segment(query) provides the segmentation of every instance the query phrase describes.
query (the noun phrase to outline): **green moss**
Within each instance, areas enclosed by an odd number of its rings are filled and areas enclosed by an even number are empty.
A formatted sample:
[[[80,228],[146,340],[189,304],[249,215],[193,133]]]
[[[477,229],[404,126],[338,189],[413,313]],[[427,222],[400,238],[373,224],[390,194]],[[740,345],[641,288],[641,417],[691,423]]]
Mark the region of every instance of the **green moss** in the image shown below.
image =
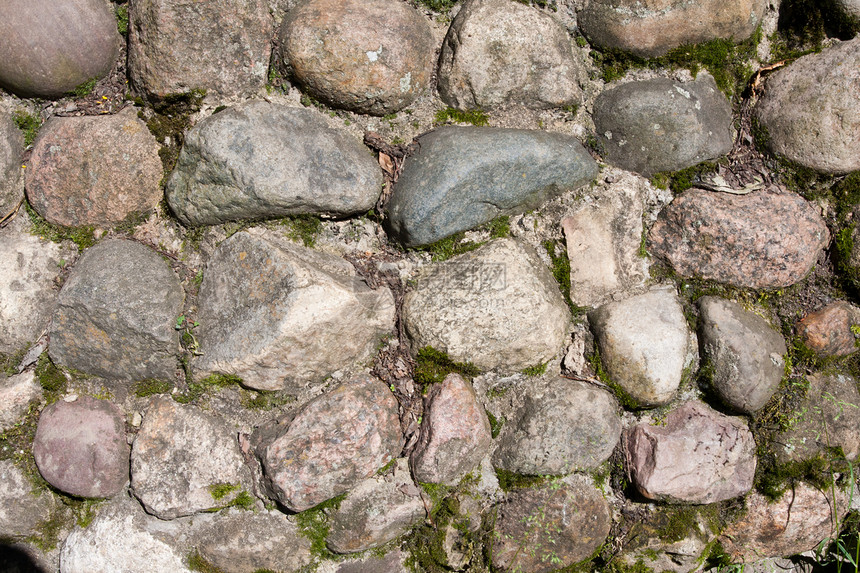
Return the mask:
[[[123,4],[116,7],[115,12],[117,23],[117,29],[120,35],[127,36],[129,23],[128,8],[126,4]]]
[[[418,4],[437,12],[448,13],[455,4],[457,4],[458,0],[416,0]]]
[[[154,379],[146,379],[136,383],[134,390],[134,394],[139,397],[148,397],[153,395],[169,393],[173,389],[173,385],[170,383],[165,381]]]
[[[287,228],[287,236],[294,240],[300,240],[304,246],[311,248],[315,246],[317,238],[322,229],[322,222],[320,218],[309,214],[298,215],[281,219],[279,223]]]
[[[431,261],[438,262],[444,261],[452,257],[472,251],[481,246],[481,243],[472,242],[464,240],[465,232],[459,232],[431,244],[413,248],[416,252],[428,252],[431,256]]]
[[[486,225],[490,235],[490,239],[506,238],[510,236],[510,217],[506,215],[495,218]]]
[[[280,407],[289,403],[295,402],[296,398],[294,395],[278,391],[254,391],[242,389],[240,392],[240,402],[245,408],[259,410],[268,411]]]
[[[594,352],[586,356],[586,359],[599,380],[601,380],[614,394],[622,407],[629,410],[637,410],[643,407],[634,399],[619,385],[614,381],[611,378],[604,368],[600,355],[599,350],[595,344]]]
[[[557,241],[545,240],[543,245],[551,261],[551,271],[559,287],[560,292],[571,311],[572,316],[576,317],[584,314],[586,309],[573,303],[570,296],[571,288],[571,269],[566,247],[565,245],[557,245]]]
[[[430,385],[442,382],[448,374],[455,373],[467,378],[471,378],[480,374],[480,369],[467,362],[462,363],[453,361],[448,355],[431,347],[427,346],[419,350],[415,360],[415,367],[412,379],[426,392]]]
[[[58,243],[68,240],[76,244],[80,252],[96,243],[93,226],[72,227],[70,228],[63,227],[49,223],[43,218],[25,201],[24,203],[25,209],[31,221],[30,233],[43,239]]]
[[[533,377],[538,377],[543,375],[546,371],[548,366],[548,362],[536,365],[523,369],[521,373],[526,376]]]
[[[77,86],[69,95],[70,95],[76,98],[82,98],[90,95],[98,82],[98,78],[93,78]]]
[[[385,474],[394,467],[397,461],[395,457],[386,464],[378,470],[377,469],[376,475],[380,476]]]
[[[197,382],[192,382],[188,384],[188,391],[184,393],[176,393],[172,395],[173,399],[179,403],[186,404],[196,400],[208,392],[228,387],[234,385],[240,385],[242,381],[240,377],[233,375],[220,373],[216,373],[208,376]]]
[[[434,120],[435,124],[443,124],[449,122],[470,124],[474,126],[488,126],[488,115],[480,109],[464,110],[449,107],[436,112]]]
[[[239,484],[222,483],[211,485],[208,488],[212,497],[215,501],[219,501],[231,493],[239,488]]]
[[[132,235],[137,227],[147,221],[151,215],[151,213],[144,213],[135,211],[128,214],[123,221],[117,224],[113,229],[118,233],[122,233]]]
[[[679,194],[693,186],[696,180],[703,175],[713,173],[717,170],[718,164],[713,162],[703,162],[696,165],[680,170],[672,172],[659,172],[652,176],[651,181],[652,185],[663,190],[669,188],[675,194]]]
[[[192,571],[196,571],[202,573],[226,573],[225,571],[217,567],[201,556],[199,552],[195,550],[187,556],[187,562],[188,568]]]
[[[0,374],[3,374],[7,376],[15,376],[18,372],[18,366],[21,362],[29,349],[29,345],[8,354],[0,353]]]
[[[27,538],[26,540],[45,552],[54,550],[58,546],[60,533],[70,525],[68,517],[63,512],[55,510],[50,517],[40,522],[34,527],[35,533]]]
[[[38,359],[35,370],[35,376],[45,394],[46,400],[50,403],[55,401],[65,393],[68,380],[62,371],[54,365],[47,353],[43,352]]]
[[[169,173],[173,170],[180,150],[184,142],[186,132],[191,126],[191,115],[199,111],[206,93],[204,89],[195,89],[187,92],[171,94],[155,99],[153,106],[154,115],[145,122],[150,131],[162,147],[159,151],[165,173]]]
[[[42,123],[40,118],[23,111],[17,111],[13,113],[12,118],[16,125],[22,132],[24,136],[25,146],[29,147],[35,141]]]
[[[524,475],[497,468],[496,473],[500,488],[505,492],[509,492],[517,489],[532,488],[546,484],[553,476],[532,476]]]
[[[843,11],[835,0],[783,0],[780,5],[777,31],[772,40],[774,59],[794,59],[806,53],[820,50],[825,39],[829,37],[836,37],[842,40],[850,40],[860,31],[860,21]]]
[[[487,415],[491,430],[491,436],[493,439],[497,438],[505,422],[505,418],[497,419],[491,412],[487,411]]]
[[[331,559],[337,557],[326,547],[326,541],[330,528],[326,512],[337,509],[348,494],[344,493],[321,503],[296,515],[296,522],[301,534],[311,541],[311,554],[317,559]]]

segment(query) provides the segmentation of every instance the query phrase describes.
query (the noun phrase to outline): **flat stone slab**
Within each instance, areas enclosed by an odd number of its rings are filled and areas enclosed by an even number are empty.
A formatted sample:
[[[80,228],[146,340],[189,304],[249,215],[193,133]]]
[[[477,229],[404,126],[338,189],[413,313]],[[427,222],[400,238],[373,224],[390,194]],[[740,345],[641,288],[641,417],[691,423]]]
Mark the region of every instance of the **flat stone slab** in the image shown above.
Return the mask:
[[[531,475],[565,475],[575,470],[588,471],[596,468],[610,456],[621,435],[621,419],[617,402],[609,392],[590,384],[560,377],[550,377],[526,388],[522,406],[504,426],[498,439],[499,445],[493,457],[495,467],[518,474]]]
[[[310,0],[290,10],[283,22],[280,33],[280,52],[285,66],[300,86],[315,97],[337,108],[375,115],[382,115],[400,110],[411,104],[428,86],[432,71],[434,53],[437,46],[429,25],[419,12],[407,4],[388,2],[384,0]]]
[[[789,286],[801,280],[812,268],[824,248],[829,244],[830,234],[824,221],[811,205],[798,195],[776,186],[741,195],[693,189],[684,192],[663,209],[649,233],[648,242],[649,252],[667,260],[676,272],[685,277],[698,277],[750,288],[775,288]]]
[[[403,305],[405,326],[416,350],[428,346],[446,353],[455,361],[472,363],[479,368],[489,370],[517,371],[546,362],[558,353],[566,336],[570,314],[552,275],[533,249],[512,239],[497,239],[471,252],[430,266],[416,278],[416,288],[406,294]]]
[[[160,146],[132,106],[117,114],[76,117],[53,117],[40,129],[25,173],[28,199],[35,210],[50,223],[66,226],[111,226],[121,222],[131,215],[148,213],[154,209],[163,196],[160,183],[163,176],[163,166],[158,154]]]
[[[33,444],[33,455],[41,476],[55,488],[74,496],[90,498],[109,498],[120,492],[129,480],[129,448],[126,436],[124,414],[118,407],[110,402],[80,395],[74,402],[58,401],[46,407],[41,413]]]
[[[411,247],[429,244],[461,231],[476,227],[499,216],[517,214],[534,208],[565,191],[576,189],[597,176],[597,164],[574,137],[541,131],[495,128],[463,127],[441,127],[418,138],[419,151],[405,160],[398,182],[394,185],[389,205],[389,230],[404,246]]]
[[[785,371],[785,356],[787,349],[783,337],[762,318],[732,301],[710,296],[699,298],[700,319],[703,359],[711,370],[711,385],[721,399],[732,408],[742,413],[751,414],[762,408],[777,390]]]
[[[425,407],[420,436],[411,459],[414,476],[418,482],[439,483],[453,487],[467,474],[476,468],[489,451],[492,440],[488,417],[480,404],[470,383],[457,374],[449,374],[441,383],[433,385],[425,399]]]
[[[190,226],[209,225],[244,219],[267,219],[299,214],[323,214],[342,217],[366,212],[373,208],[380,194],[383,180],[380,168],[366,148],[346,133],[329,127],[318,111],[290,107],[254,100],[223,110],[203,120],[188,132],[175,169],[168,181],[166,195],[171,209],[184,224]]]
[[[4,110],[0,110],[0,217],[3,217],[13,209],[24,196],[24,191],[22,166],[22,156],[24,148],[24,137],[9,113]]]
[[[403,442],[398,414],[398,403],[386,385],[379,380],[365,375],[345,383],[305,404],[291,420],[285,420],[258,433],[256,452],[264,467],[266,484],[272,496],[280,503],[292,511],[302,511],[347,491],[356,486],[390,461],[400,452]]]
[[[834,45],[820,52],[802,57],[770,76],[762,99],[755,107],[755,115],[766,134],[769,149],[802,165],[822,172],[841,174],[860,169],[860,138],[856,137],[860,129],[860,100],[849,95],[860,92],[860,37]]]
[[[447,32],[439,60],[438,87],[440,96],[446,104],[461,109],[488,109],[511,104],[518,104],[538,108],[562,107],[579,103],[582,92],[578,84],[585,71],[573,58],[569,33],[551,16],[530,6],[499,0],[471,0],[464,3]]]
[[[639,424],[627,430],[625,443],[630,475],[638,491],[646,498],[674,503],[708,504],[743,495],[752,488],[756,465],[756,444],[745,422],[719,413],[700,402],[688,402],[669,413],[662,426]]]
[[[589,322],[595,334],[602,363],[612,381],[618,384],[639,407],[649,407],[665,404],[672,400],[682,380],[683,371],[688,361],[691,337],[683,312],[680,300],[673,289],[660,288],[616,302],[607,303],[588,314]]]
[[[175,327],[177,317],[181,314],[184,293],[175,273],[155,251],[137,242],[119,239],[108,239],[86,250],[72,271],[60,292],[50,328],[50,357],[58,364],[110,379],[141,380],[148,378],[173,379],[177,365],[179,334]]]
[[[220,244],[208,262],[200,288],[197,335],[202,355],[193,363],[196,377],[218,372],[241,376],[244,385],[257,389],[298,391],[310,385],[319,386],[325,377],[340,369],[372,356],[380,339],[394,328],[394,298],[387,288],[373,290],[358,276],[351,264],[338,257],[296,245],[277,232],[255,228],[234,235]]]
[[[43,395],[42,388],[35,379],[34,371],[25,371],[19,374],[11,376],[0,375],[0,434],[13,427],[27,412],[31,403],[40,401]]]
[[[805,345],[818,354],[824,356],[846,356],[852,354],[858,350],[857,335],[856,337],[851,328],[860,323],[860,308],[845,301],[836,301],[817,311],[808,314],[796,324],[797,331]]]
[[[628,82],[605,90],[595,99],[593,117],[598,139],[604,150],[607,162],[649,177],[658,171],[676,171],[725,154],[731,150],[733,141],[731,104],[719,90],[712,77],[706,73],[700,73],[695,81],[684,83],[667,78],[659,78]]]
[[[579,14],[578,22],[586,36],[594,43],[604,47],[621,49],[642,57],[657,57],[676,47],[687,44],[697,44],[716,39],[730,39],[737,42],[750,37],[761,22],[767,2],[763,0],[741,0],[729,3],[718,0],[663,0],[659,2],[642,2],[638,0],[593,0]]]

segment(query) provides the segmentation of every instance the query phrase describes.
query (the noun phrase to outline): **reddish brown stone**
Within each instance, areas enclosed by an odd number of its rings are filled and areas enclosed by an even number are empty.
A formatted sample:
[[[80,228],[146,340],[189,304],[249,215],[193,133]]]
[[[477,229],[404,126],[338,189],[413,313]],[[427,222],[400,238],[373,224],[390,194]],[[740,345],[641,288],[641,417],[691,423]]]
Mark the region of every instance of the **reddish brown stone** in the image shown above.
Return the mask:
[[[857,351],[856,338],[850,327],[859,322],[858,310],[852,305],[843,301],[837,301],[820,310],[809,314],[797,323],[797,330],[806,346],[817,353],[824,356],[847,356]]]
[[[649,234],[649,251],[654,255],[667,259],[676,272],[687,277],[699,277],[750,288],[771,288],[789,286],[801,280],[813,266],[822,250],[829,242],[830,236],[826,224],[812,206],[797,194],[775,186],[743,195],[693,189],[686,191],[664,208]]]
[[[158,153],[159,145],[131,107],[116,115],[54,118],[43,127],[35,144],[26,175],[26,185],[28,197],[34,209],[49,222],[65,226],[99,225],[108,226],[121,222],[130,214],[147,212],[154,208],[163,195],[160,185],[163,169]]]

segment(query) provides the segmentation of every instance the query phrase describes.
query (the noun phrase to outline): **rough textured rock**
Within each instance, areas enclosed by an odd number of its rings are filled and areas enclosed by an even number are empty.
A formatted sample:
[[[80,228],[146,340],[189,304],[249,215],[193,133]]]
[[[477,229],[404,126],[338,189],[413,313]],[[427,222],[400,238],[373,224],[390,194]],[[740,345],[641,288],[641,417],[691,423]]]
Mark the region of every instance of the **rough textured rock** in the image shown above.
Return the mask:
[[[520,213],[536,207],[564,191],[578,188],[593,179],[597,173],[596,163],[574,137],[554,133],[514,129],[463,127],[441,127],[418,138],[420,151],[406,160],[388,206],[390,231],[407,247],[432,243],[455,233],[476,227],[499,216]]]
[[[790,428],[776,438],[773,443],[783,445],[774,449],[780,461],[795,461],[809,459],[822,454],[829,460],[827,450],[832,447],[840,447],[848,460],[855,461],[860,457],[860,393],[855,380],[849,376],[820,374],[808,377],[809,385],[805,398],[793,411],[794,417]]]
[[[100,78],[109,72],[118,56],[120,40],[115,17],[109,5],[102,0],[6,0],[3,7],[3,17],[0,22],[0,35],[4,40],[0,45],[0,86],[18,95],[26,97],[58,97],[93,79]]]
[[[401,458],[397,462],[392,473],[367,479],[359,484],[349,492],[338,508],[329,515],[330,530],[326,542],[329,549],[337,553],[353,553],[380,546],[400,536],[426,518],[426,509],[419,490],[410,476],[407,459]]]
[[[137,503],[120,495],[109,506],[102,508],[87,528],[76,528],[66,539],[60,554],[60,573],[150,573],[154,571],[169,571],[179,573],[191,573],[185,562],[186,555],[179,542],[187,528],[177,523],[166,523],[145,514]]]
[[[621,434],[621,419],[618,413],[618,404],[609,392],[583,382],[559,377],[555,377],[527,387],[522,408],[505,424],[499,437],[499,446],[494,455],[494,466],[517,474],[534,475],[564,475],[576,470],[593,470],[610,456]]]
[[[170,0],[134,0],[129,7],[129,34],[128,67],[130,81],[138,92],[157,98],[200,88],[220,98],[252,95],[261,89],[266,81],[271,50],[272,24],[266,0],[244,0],[238,3],[230,0],[209,0],[205,2],[174,2]]]
[[[836,0],[836,4],[839,5],[842,10],[849,15],[855,18],[860,18],[860,0]]]
[[[393,3],[382,0],[309,0],[290,11],[281,28],[281,53],[284,63],[295,80],[313,96],[336,107],[362,113],[381,115],[403,109],[414,101],[428,86],[432,70],[432,60],[436,46],[429,25],[417,11],[405,3]]]
[[[403,307],[406,328],[415,349],[429,346],[446,353],[456,361],[468,361],[480,368],[516,371],[548,361],[561,349],[569,321],[569,311],[551,274],[532,248],[511,239],[498,239],[471,252],[431,266],[417,278],[417,288],[407,293]]]
[[[400,549],[396,549],[383,556],[377,556],[372,553],[366,557],[354,560],[348,560],[340,564],[333,573],[379,573],[384,571],[386,573],[409,573],[413,570],[411,566],[407,567],[406,563],[411,560],[411,555]]]
[[[81,257],[60,292],[49,332],[51,342],[49,352],[54,362],[91,374],[113,379],[141,380],[148,378],[172,379],[175,373],[179,334],[174,327],[182,307],[184,294],[176,275],[157,253],[144,245],[129,240],[109,239],[87,249]]]
[[[689,277],[695,276],[750,288],[772,288],[788,286],[801,280],[813,266],[822,250],[829,242],[830,235],[825,223],[811,205],[798,195],[782,188],[774,186],[744,195],[738,195],[693,189],[684,192],[662,211],[649,233],[649,252],[666,259],[679,274]]]
[[[250,477],[238,445],[237,434],[223,421],[192,406],[183,406],[166,397],[154,398],[146,412],[140,430],[135,439],[131,455],[131,484],[133,492],[149,513],[163,519],[172,519],[216,508],[226,507],[241,494],[247,495]],[[225,493],[228,486],[234,487]]]
[[[13,121],[11,115],[0,108],[0,219],[15,208],[24,195],[23,174],[21,169],[24,140],[21,132]]]
[[[130,214],[150,212],[163,197],[160,185],[163,169],[158,153],[159,145],[132,106],[113,116],[53,117],[41,128],[33,148],[26,174],[27,196],[33,208],[50,223],[67,226],[82,226],[87,225],[108,226],[121,222]]]
[[[588,318],[595,335],[603,365],[611,379],[620,386],[634,402],[643,407],[667,404],[673,397],[681,382],[684,368],[687,362],[691,336],[686,323],[680,301],[673,289],[661,288],[620,301],[608,303],[589,313]]]
[[[345,366],[371,356],[378,341],[394,327],[394,301],[389,289],[371,290],[349,263],[335,256],[295,245],[274,231],[253,229],[234,235],[222,243],[207,264],[199,295],[198,338],[202,355],[195,364],[198,374],[221,372],[240,376],[246,386],[266,390],[289,389],[297,390],[311,384],[319,385],[326,376]]]
[[[241,573],[252,573],[263,569],[288,573],[297,573],[312,562],[311,541],[302,534],[294,518],[277,511],[250,512],[242,510],[231,510],[226,514],[222,513],[212,525],[201,530],[197,537],[197,547],[201,556],[219,570]]]
[[[755,114],[767,136],[769,149],[804,166],[827,173],[845,173],[860,169],[860,138],[856,137],[860,129],[860,103],[857,98],[849,95],[860,92],[860,37],[800,58],[768,78],[765,94],[756,107]]]
[[[514,491],[497,509],[495,529],[499,536],[494,544],[492,560],[494,566],[504,571],[528,571],[532,573],[546,573],[578,562],[590,556],[595,549],[602,544],[609,532],[611,524],[611,516],[609,506],[601,493],[586,476],[575,475],[560,481],[534,488]]]
[[[756,465],[756,444],[745,422],[719,413],[700,402],[688,402],[668,414],[663,425],[655,426],[640,424],[628,430],[626,436],[626,453],[632,480],[641,494],[650,499],[679,503],[708,504],[743,495],[752,488]]]
[[[787,350],[783,337],[763,319],[732,301],[710,296],[699,298],[701,336],[704,358],[712,370],[711,383],[718,396],[727,404],[739,412],[751,414],[762,408],[776,391],[785,371],[784,356]]]
[[[0,375],[0,434],[12,427],[26,414],[31,403],[39,401],[42,397],[42,388],[36,381],[33,371],[26,371],[19,374],[7,377]]]
[[[471,0],[464,3],[448,30],[440,55],[438,77],[438,88],[441,98],[449,105],[460,109],[493,108],[512,103],[541,108],[561,107],[579,103],[581,92],[578,82],[582,70],[573,57],[570,37],[566,30],[549,15],[529,6],[501,0]]]
[[[852,327],[860,323],[860,309],[846,301],[836,301],[817,311],[810,313],[797,323],[797,331],[806,347],[823,356],[847,356],[857,351],[857,338],[852,331]]]
[[[566,239],[567,253],[570,264],[571,300],[579,306],[597,306],[611,300],[614,295],[630,295],[643,288],[648,274],[648,259],[640,254],[643,225],[642,221],[643,203],[639,186],[622,183],[611,186],[607,193],[589,202],[583,202],[576,211],[560,221]]]
[[[643,520],[635,523],[626,537],[620,558],[627,566],[634,566],[639,562],[654,571],[665,573],[687,573],[700,569],[700,561],[715,537],[719,526],[707,512],[691,506],[661,506]],[[685,524],[682,528],[678,529],[678,524]]]
[[[414,476],[417,481],[454,486],[467,474],[476,468],[489,451],[492,440],[489,421],[483,407],[478,403],[475,392],[470,383],[457,374],[449,374],[442,383],[433,385],[425,399],[425,407],[420,437],[411,458]]]
[[[49,519],[54,504],[50,495],[45,493],[35,495],[31,494],[33,487],[27,476],[16,466],[12,460],[2,459],[0,463],[0,530],[4,535],[12,537],[24,537],[33,534],[39,523]]]
[[[785,492],[778,502],[773,502],[755,491],[747,498],[746,505],[747,510],[744,516],[724,530],[719,540],[732,562],[756,561],[768,557],[786,557],[814,549],[820,541],[835,536],[833,496],[798,481],[794,487]],[[847,509],[846,500],[840,491],[837,503],[840,524]]]
[[[167,186],[167,198],[172,210],[184,224],[193,226],[214,224],[241,219],[262,219],[309,213],[342,216],[366,212],[375,205],[382,185],[382,173],[366,148],[345,133],[329,128],[319,113],[308,109],[287,107],[262,101],[251,101],[224,110],[202,121],[189,132]]]
[[[3,271],[0,275],[0,344],[1,352],[13,352],[38,339],[49,323],[57,301],[55,281],[60,275],[65,265],[75,261],[77,249],[73,246],[61,245],[40,239],[30,234],[28,220],[19,214],[11,224],[0,230],[0,267]]]
[[[667,78],[658,78],[629,82],[603,91],[595,100],[593,116],[598,139],[604,150],[607,162],[649,177],[657,171],[674,171],[695,165],[703,161],[716,158],[730,152],[733,142],[731,105],[708,73],[700,73],[695,81],[684,83]]]
[[[268,487],[277,501],[293,511],[302,511],[349,490],[371,475],[395,457],[403,445],[396,399],[383,382],[365,375],[345,383],[305,404],[292,420],[283,421],[267,432],[260,434],[257,453],[263,464]]]
[[[108,498],[120,492],[129,480],[129,448],[126,438],[124,414],[118,407],[110,402],[81,395],[73,402],[59,401],[46,407],[41,413],[33,444],[33,454],[40,474],[51,486],[74,496],[92,498]]]
[[[720,38],[741,41],[751,36],[761,21],[767,2],[763,0],[742,0],[735,2],[722,2],[718,0],[703,0],[690,2],[686,0],[660,0],[645,2],[637,0],[593,0],[579,15],[579,23],[585,35],[594,43],[604,47],[625,50],[642,57],[652,57],[661,56],[673,48],[686,44],[696,44]]]

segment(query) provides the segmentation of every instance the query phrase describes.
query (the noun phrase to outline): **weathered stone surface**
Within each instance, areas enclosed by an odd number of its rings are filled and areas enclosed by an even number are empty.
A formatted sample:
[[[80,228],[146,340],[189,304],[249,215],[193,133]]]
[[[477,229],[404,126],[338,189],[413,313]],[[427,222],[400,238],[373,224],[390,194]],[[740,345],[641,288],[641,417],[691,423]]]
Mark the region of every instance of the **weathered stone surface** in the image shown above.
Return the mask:
[[[390,231],[407,247],[432,243],[455,233],[475,227],[499,216],[520,213],[536,207],[564,191],[577,188],[587,183],[597,175],[596,163],[575,138],[557,133],[514,129],[463,127],[441,127],[418,138],[420,151],[406,160],[388,206]]]
[[[0,530],[4,535],[14,537],[24,537],[33,534],[37,525],[41,522],[48,519],[54,504],[50,495],[45,493],[37,495],[32,494],[33,487],[25,474],[16,466],[12,460],[2,459],[0,463]]]
[[[174,2],[170,0],[136,0],[129,5],[129,49],[128,62],[129,78],[137,91],[157,98],[194,89],[202,89],[221,98],[252,95],[261,89],[266,81],[271,49],[272,23],[266,0],[246,0],[237,3],[230,0],[209,0],[205,2]]]
[[[500,535],[495,541],[492,554],[492,564],[503,571],[528,571],[532,573],[546,573],[580,561],[590,556],[595,549],[602,544],[609,532],[611,524],[611,516],[608,504],[603,495],[591,482],[590,478],[580,475],[574,475],[561,481],[531,489],[522,489],[510,494],[505,502],[499,505],[494,530]]]
[[[830,235],[825,223],[811,205],[798,195],[782,188],[774,186],[744,195],[738,195],[693,189],[684,192],[662,211],[649,233],[649,251],[654,255],[666,258],[678,274],[689,277],[696,276],[749,288],[771,288],[788,286],[801,280],[813,266],[822,250],[829,242]]]
[[[860,0],[836,0],[836,4],[847,14],[855,18],[860,18]]]
[[[471,252],[428,267],[425,272],[417,277],[417,288],[407,293],[403,307],[405,326],[417,349],[429,346],[446,353],[456,361],[471,362],[480,368],[516,371],[548,361],[561,349],[569,321],[569,311],[551,274],[532,248],[511,239],[498,239]]]
[[[626,431],[626,447],[632,479],[640,493],[647,498],[672,502],[702,504],[713,503],[742,495],[752,488],[756,465],[756,444],[745,422],[719,413],[700,402],[689,402],[670,412],[661,426],[640,424]]]
[[[281,28],[281,57],[294,79],[313,96],[336,107],[369,114],[380,115],[400,110],[412,103],[427,87],[432,70],[432,60],[436,46],[429,25],[417,11],[405,3],[393,3],[382,0],[309,0],[290,11]]]
[[[56,281],[66,264],[74,261],[77,255],[77,249],[68,245],[61,245],[40,239],[30,234],[28,219],[19,215],[8,226],[0,230],[0,267],[3,271],[0,275],[0,348],[0,352],[11,353],[36,340],[48,325],[57,301]]]
[[[827,173],[845,173],[860,169],[860,138],[856,137],[860,129],[860,100],[850,95],[860,92],[860,37],[818,52],[802,57],[769,77],[764,95],[756,107],[755,113],[761,126],[766,130],[768,145],[771,150],[807,167]]]
[[[309,109],[287,107],[262,101],[251,101],[224,110],[202,121],[188,133],[175,169],[167,184],[167,198],[172,210],[184,224],[193,226],[214,224],[241,219],[262,219],[309,213],[343,216],[366,212],[374,206],[382,187],[382,172],[366,148],[345,133],[330,128],[318,113]]]
[[[240,376],[246,386],[263,390],[299,389],[311,384],[319,384],[327,376],[348,364],[370,357],[380,338],[394,327],[394,301],[389,289],[371,290],[349,263],[335,256],[295,245],[277,232],[251,229],[234,235],[220,245],[208,263],[200,289],[197,335],[203,355],[194,363],[199,375],[220,372]]]
[[[517,474],[534,475],[564,475],[576,470],[593,470],[610,456],[621,434],[621,419],[618,413],[618,404],[609,392],[583,382],[557,377],[526,387],[523,407],[503,427],[499,440],[499,446],[494,455],[494,466]]]
[[[100,225],[107,226],[122,222],[129,214],[150,212],[162,198],[160,183],[164,169],[158,155],[159,145],[146,126],[137,116],[133,106],[115,115],[52,118],[42,127],[36,140],[26,173],[27,196],[34,209],[49,222],[66,226]]]
[[[611,300],[614,295],[631,294],[643,288],[648,274],[648,258],[640,255],[640,250],[643,227],[642,221],[643,203],[639,186],[628,179],[624,179],[616,185],[612,185],[607,193],[579,206],[577,210],[560,221],[566,240],[568,258],[570,263],[571,301],[580,306],[597,306]]]
[[[260,439],[266,441],[258,446],[257,453],[263,463],[267,484],[276,500],[293,511],[302,511],[351,489],[394,458],[403,446],[396,399],[383,382],[365,375],[345,383],[305,404],[292,420],[283,422],[273,429],[274,438],[261,434]]]
[[[4,110],[0,109],[0,217],[4,216],[14,208],[24,196],[23,174],[21,168],[24,145],[23,135],[14,122],[11,115]]]
[[[175,373],[179,334],[174,327],[182,308],[184,293],[175,274],[156,252],[142,244],[127,240],[109,239],[87,249],[73,270],[60,293],[49,331],[51,358],[59,364],[106,378],[136,380],[151,378],[172,379]]]
[[[52,486],[64,492],[75,496],[93,498],[108,498],[118,493],[127,484],[129,473],[129,448],[126,438],[124,414],[115,404],[87,396],[82,396],[71,402],[59,401],[47,406],[41,413],[33,445],[33,455],[40,474]]]
[[[393,473],[368,479],[362,482],[349,492],[338,508],[329,515],[330,531],[326,541],[329,549],[337,553],[353,553],[376,547],[395,539],[423,521],[426,516],[426,510],[419,490],[412,480],[409,471],[408,462],[404,457],[397,460]]]
[[[109,72],[119,53],[119,38],[115,16],[107,3],[102,0],[7,0],[3,7],[3,17],[0,21],[0,35],[4,40],[0,45],[0,86],[23,97],[57,97],[92,79],[100,78]]]
[[[860,457],[860,395],[856,382],[852,377],[841,375],[820,375],[808,376],[809,386],[804,401],[795,408],[793,422],[790,428],[776,438],[773,443],[783,445],[775,448],[779,461],[795,461],[809,459],[823,454],[829,460],[828,448],[840,447],[848,460],[855,461]]]
[[[442,383],[433,386],[425,400],[425,411],[419,440],[411,458],[414,475],[417,481],[454,486],[467,474],[476,468],[489,451],[492,440],[489,422],[483,407],[478,403],[475,392],[470,383],[457,374],[449,374]]]
[[[612,380],[621,386],[633,401],[644,407],[666,404],[673,398],[681,382],[684,368],[687,363],[691,337],[679,299],[673,289],[660,288],[620,301],[608,303],[589,313],[588,318],[596,337],[602,363]]]
[[[787,350],[783,337],[763,319],[732,301],[706,295],[698,301],[700,311],[701,339],[704,354],[703,358],[712,370],[711,383],[718,396],[727,404],[739,412],[752,414],[764,406],[777,389],[784,374],[785,366],[784,356]]]
[[[241,573],[252,573],[263,569],[288,573],[298,572],[311,563],[311,541],[302,534],[294,519],[278,511],[249,512],[242,510],[232,510],[228,513],[219,515],[219,519],[199,532],[196,545],[201,556],[219,570]]]
[[[169,571],[179,573],[191,573],[185,562],[186,551],[179,542],[188,527],[176,522],[166,523],[145,514],[138,503],[119,495],[110,505],[102,508],[87,528],[77,528],[67,537],[60,553],[60,573],[151,573],[155,571]]]
[[[857,338],[852,331],[852,327],[860,323],[860,309],[846,301],[836,301],[817,311],[810,313],[797,323],[797,331],[805,345],[818,354],[824,356],[847,356],[857,351]]]
[[[20,374],[7,377],[0,375],[0,433],[4,432],[13,426],[27,413],[30,403],[42,399],[42,387],[36,382],[34,372],[26,371]]]
[[[710,549],[710,544],[716,536],[715,532],[718,527],[714,519],[695,507],[685,506],[660,506],[643,520],[634,523],[627,535],[619,558],[628,566],[634,566],[638,562],[654,571],[665,573],[687,573],[698,570],[705,551]],[[684,524],[680,529],[678,524]]]
[[[131,484],[133,492],[149,513],[163,519],[171,519],[229,505],[236,497],[249,489],[250,476],[240,451],[236,433],[224,422],[192,406],[183,406],[166,397],[156,397],[150,404],[134,442],[131,455]],[[228,486],[234,486],[232,490],[224,492]]]
[[[396,549],[382,556],[375,555],[371,552],[369,556],[363,558],[352,560],[347,560],[338,566],[334,573],[409,573],[413,570],[411,564],[408,568],[405,563],[411,560],[411,555],[400,549]]]
[[[598,138],[605,151],[606,160],[612,164],[641,174],[647,177],[658,171],[675,171],[724,155],[731,150],[733,142],[731,105],[708,73],[700,73],[695,81],[683,83],[667,78],[658,78],[629,82],[603,91],[595,100],[593,117]]]
[[[462,109],[491,108],[513,103],[540,108],[561,107],[579,103],[581,92],[578,81],[582,71],[573,57],[570,37],[566,30],[549,15],[529,6],[501,0],[471,0],[464,3],[448,30],[440,55],[438,75],[438,89],[441,97],[448,105]]]
[[[834,501],[828,489],[827,493],[799,482],[787,491],[777,502],[773,502],[757,492],[753,492],[746,500],[746,511],[744,516],[724,530],[719,540],[732,562],[756,561],[768,557],[787,557],[814,549],[821,540],[834,537],[836,533],[834,518]],[[839,491],[836,503],[840,524],[847,509],[845,497]]]
[[[763,0],[742,0],[735,2],[723,2],[719,0],[660,0],[645,2],[637,0],[592,0],[579,15],[579,23],[585,35],[594,43],[604,47],[622,49],[643,57],[661,56],[673,48],[686,44],[695,44],[721,38],[741,41],[751,36],[761,21],[767,2]]]

